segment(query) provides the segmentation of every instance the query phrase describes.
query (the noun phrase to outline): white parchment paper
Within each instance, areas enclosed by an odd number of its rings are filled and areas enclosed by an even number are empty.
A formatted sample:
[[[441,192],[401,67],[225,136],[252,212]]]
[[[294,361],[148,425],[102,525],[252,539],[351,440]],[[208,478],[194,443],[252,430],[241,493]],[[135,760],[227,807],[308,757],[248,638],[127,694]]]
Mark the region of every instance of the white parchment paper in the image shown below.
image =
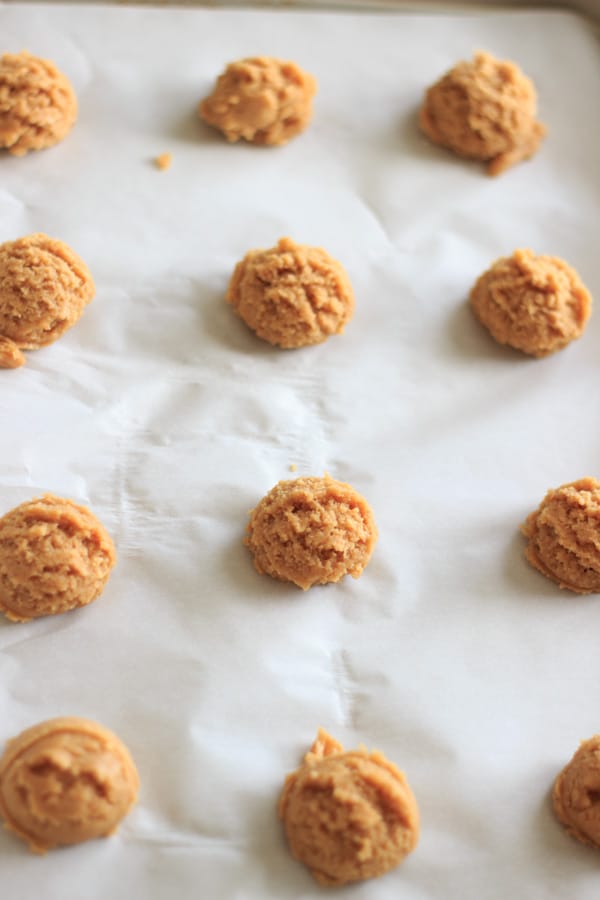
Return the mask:
[[[598,898],[598,854],[574,843],[553,820],[549,800],[551,781],[582,740],[600,730],[599,600],[566,594],[528,567],[517,527],[549,488],[600,471],[600,315],[597,311],[579,343],[538,362],[497,346],[472,318],[466,300],[472,282],[494,259],[524,245],[568,259],[595,295],[600,294],[600,48],[582,18],[558,12],[376,15],[0,5],[0,50],[48,56],[73,80],[81,104],[78,124],[64,144],[20,159],[0,157],[0,241],[41,230],[70,244],[89,265],[98,293],[78,325],[51,347],[29,354],[26,368],[0,373],[0,513],[47,490],[89,505],[114,536],[120,560],[101,599],[82,611],[21,625],[0,622],[0,741],[52,715],[86,715],[115,730],[131,748],[142,778],[141,800],[115,837],[36,858],[8,833],[0,835],[0,895],[7,900],[126,900],[312,898],[326,894],[288,853],[274,809],[285,774],[297,765],[321,724],[346,745],[377,747],[405,770],[422,809],[421,845],[399,869],[380,880],[346,889],[356,899]],[[294,464],[298,475],[329,473],[356,486],[374,508],[381,537],[362,579],[303,592],[256,574],[241,541],[248,511]],[[427,142],[415,125],[423,90],[455,62],[480,48],[519,62],[538,87],[540,116],[550,132],[537,157],[495,179]],[[249,248],[271,246],[282,235],[324,247],[345,265],[357,294],[356,316],[343,335],[317,347],[285,353],[257,340],[222,300],[234,264]],[[230,146],[196,118],[196,106],[229,60],[262,53],[295,60],[319,79],[314,120],[308,132],[281,149]],[[174,155],[171,170],[158,172],[151,159],[166,150]]]

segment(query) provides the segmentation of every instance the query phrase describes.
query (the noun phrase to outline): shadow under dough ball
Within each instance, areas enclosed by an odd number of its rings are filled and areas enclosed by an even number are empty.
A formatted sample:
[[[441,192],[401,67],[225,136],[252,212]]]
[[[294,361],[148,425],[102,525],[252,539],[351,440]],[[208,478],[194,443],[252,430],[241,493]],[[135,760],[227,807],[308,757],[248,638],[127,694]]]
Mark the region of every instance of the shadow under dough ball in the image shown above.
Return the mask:
[[[583,843],[595,847],[600,847],[600,734],[582,742],[573,757],[557,777],[554,784],[552,798],[555,815],[571,836]]]
[[[18,54],[5,54],[0,57],[0,146],[16,157],[24,155],[29,151],[45,149],[58,143],[68,134],[77,119],[77,100],[71,84],[52,62],[37,58],[24,51]]]
[[[90,510],[71,501],[48,494],[42,497],[23,503],[0,518],[0,611],[14,622],[25,622],[34,618],[62,613],[89,604],[101,595],[116,560],[116,552],[110,536]]]
[[[0,812],[7,828],[26,841],[33,852],[43,853],[58,846],[71,845],[112,834],[136,801],[139,785],[138,773],[128,750],[115,734],[94,722],[82,718],[67,717],[48,720],[30,728],[8,742],[7,748],[0,761]]]

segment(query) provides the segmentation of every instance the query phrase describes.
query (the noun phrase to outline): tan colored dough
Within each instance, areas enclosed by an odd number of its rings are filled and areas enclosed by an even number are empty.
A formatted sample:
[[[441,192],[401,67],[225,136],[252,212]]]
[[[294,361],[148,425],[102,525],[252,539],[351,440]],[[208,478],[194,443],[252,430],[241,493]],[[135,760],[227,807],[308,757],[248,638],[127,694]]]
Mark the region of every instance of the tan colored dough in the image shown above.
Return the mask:
[[[419,814],[417,804],[403,773],[378,752],[368,753],[364,747],[346,753],[340,744],[320,729],[316,740],[299,769],[287,776],[279,804],[279,810],[292,856],[309,868],[318,882],[326,886],[337,886],[380,876],[397,867],[416,846],[419,834]]]
[[[0,518],[0,610],[12,621],[20,622],[43,616],[62,613],[88,604],[100,596],[116,561],[116,552],[112,541],[105,529],[89,509],[47,493],[42,497],[23,503]]]
[[[0,57],[0,148],[6,148],[12,155],[21,156],[32,150],[45,149],[58,143],[68,134],[77,119],[77,100],[70,82],[50,61],[37,58],[24,51],[18,54],[5,54]]]
[[[470,292],[470,301],[475,315],[497,341],[535,357],[542,357],[562,349],[573,340],[580,337],[591,314],[592,299],[576,271],[560,258],[533,254],[532,250],[518,249],[509,257],[499,258],[477,281]]]
[[[11,357],[22,364],[24,358],[16,351],[35,349],[51,344],[78,321],[95,292],[94,282],[86,265],[67,245],[38,232],[0,245],[0,364],[10,368]]]
[[[5,826],[27,842],[32,851],[41,853],[58,846],[75,844],[114,833],[120,822],[136,801],[139,785],[138,773],[127,748],[112,732],[94,722],[82,718],[67,717],[48,720],[30,728],[8,742],[7,748],[0,761],[0,813],[5,821]]]
[[[561,587],[581,594],[600,593],[600,482],[593,478],[587,477],[548,491],[537,510],[530,514],[520,529],[528,540],[525,554],[530,564]]]
[[[371,509],[364,498],[349,485],[326,476],[322,478],[305,477],[279,482],[260,502],[250,515],[245,542],[253,555],[256,570],[280,580],[293,583],[305,590],[315,585],[337,582],[347,574],[358,579],[368,562],[377,539],[377,530]]]
[[[559,774],[555,780],[552,797],[554,810],[557,818],[566,829],[571,836],[585,844],[600,848],[600,735],[595,735],[588,740],[583,741],[571,760]]]
[[[256,145],[283,145],[306,128],[310,121],[312,113],[312,100],[317,88],[315,79],[292,62],[288,62],[269,57],[257,57],[244,59],[231,63],[219,77],[214,92],[199,104],[199,114],[208,124],[220,130],[231,143],[243,139]]]
[[[461,156],[488,162],[488,174],[497,175],[512,165],[530,157],[535,153],[546,132],[545,127],[536,120],[537,97],[534,85],[513,62],[498,60],[486,52],[477,52],[472,61],[461,61],[427,90],[420,112],[420,127],[430,139]]]
[[[341,333],[354,312],[354,295],[349,279],[342,266],[323,249],[298,244],[284,236],[273,249],[250,251],[236,266],[228,287],[226,298],[243,321],[262,339],[285,349],[292,349],[320,343],[332,335]]]

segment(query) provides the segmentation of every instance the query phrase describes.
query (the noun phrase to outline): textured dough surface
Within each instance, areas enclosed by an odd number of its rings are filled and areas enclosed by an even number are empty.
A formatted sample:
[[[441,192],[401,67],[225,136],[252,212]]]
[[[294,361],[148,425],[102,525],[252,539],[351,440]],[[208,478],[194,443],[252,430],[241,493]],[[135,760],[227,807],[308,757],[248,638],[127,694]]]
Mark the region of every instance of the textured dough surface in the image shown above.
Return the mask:
[[[399,865],[417,844],[419,832],[419,816],[417,804],[403,773],[378,752],[369,753],[363,748],[348,752],[321,729],[302,766],[287,777],[279,803],[279,811],[292,855],[309,868],[318,882],[327,886],[335,886],[380,876]]]
[[[464,157],[488,162],[487,174],[496,175],[514,164],[530,157],[536,152],[547,129],[536,120],[537,95],[533,84],[512,62],[498,60],[489,54],[479,51],[472,61],[461,61],[427,90],[420,112],[420,127],[430,139]]]
[[[587,477],[548,491],[537,510],[530,514],[520,529],[528,540],[525,555],[531,565],[560,586],[577,593],[586,594],[600,592],[600,482],[593,478]]]
[[[13,621],[28,621],[32,618],[61,613],[88,604],[100,596],[116,559],[113,542],[104,528],[91,511],[68,500],[48,494],[42,497],[22,504],[0,518],[0,611]]]
[[[0,812],[8,828],[26,841],[32,851],[42,853],[57,846],[74,844],[113,833],[136,800],[139,783],[136,767],[126,747],[113,733],[94,722],[82,718],[66,717],[49,720],[28,729],[9,742],[0,764]]]
[[[285,349],[291,349],[321,343],[332,335],[341,333],[354,312],[354,295],[349,279],[341,265],[323,249],[297,244],[285,236],[275,247],[265,250],[252,250],[237,264],[228,287],[226,298],[243,321],[262,339]]]
[[[499,258],[477,281],[470,292],[470,301],[475,315],[497,341],[536,357],[542,357],[561,349],[582,334],[591,313],[592,299],[576,271],[560,258],[533,254],[531,250],[518,249],[509,257]]]
[[[557,818],[565,827],[571,836],[585,844],[600,848],[600,735],[596,735],[582,743],[571,760],[560,773],[555,780],[552,797],[554,810]]]
[[[70,82],[50,61],[40,59],[24,51],[18,54],[5,54],[0,57],[0,147],[5,148],[14,156],[24,156],[28,151],[48,148],[61,141],[71,129],[77,119],[77,100]]]
[[[199,115],[210,125],[220,130],[231,143],[243,139],[256,145],[282,145],[304,130],[310,122],[312,111],[312,99],[317,90],[316,80],[293,63],[269,57],[258,57],[244,59],[231,63],[219,77],[213,93],[200,103]]]
[[[371,509],[363,498],[351,486],[327,477],[306,477],[280,482],[261,500],[250,516],[245,543],[253,554],[255,567],[258,572],[296,585],[305,590],[315,585],[336,582],[348,574],[358,579],[367,564],[377,539],[377,530]]]

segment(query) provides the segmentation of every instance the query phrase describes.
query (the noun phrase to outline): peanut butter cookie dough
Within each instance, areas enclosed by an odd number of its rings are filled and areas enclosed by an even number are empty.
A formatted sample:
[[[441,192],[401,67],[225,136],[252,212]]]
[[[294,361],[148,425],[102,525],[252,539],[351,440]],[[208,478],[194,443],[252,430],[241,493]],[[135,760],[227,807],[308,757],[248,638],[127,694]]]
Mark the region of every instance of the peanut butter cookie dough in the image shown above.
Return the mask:
[[[600,482],[593,478],[587,477],[549,490],[537,510],[531,513],[520,528],[528,540],[525,555],[532,566],[561,587],[581,594],[600,593]]]
[[[585,844],[600,848],[600,735],[595,735],[588,740],[583,741],[571,760],[555,779],[552,798],[555,815],[571,836]]]
[[[5,54],[0,57],[0,148],[6,148],[13,156],[24,156],[28,151],[48,148],[58,143],[68,134],[77,119],[77,100],[71,84],[52,62],[37,58],[24,51],[18,54]]]
[[[377,530],[371,509],[364,498],[349,485],[326,476],[322,478],[305,477],[279,482],[260,502],[250,515],[245,542],[253,555],[256,570],[280,580],[293,583],[305,590],[315,585],[337,582],[347,574],[358,579],[368,562],[377,539]]]
[[[535,357],[542,357],[562,349],[582,334],[591,313],[592,299],[576,271],[560,258],[533,254],[532,250],[518,249],[510,257],[500,258],[477,280],[470,293],[470,301],[475,315],[497,341]]]
[[[40,233],[36,233],[11,242],[0,244],[0,366],[13,368],[23,364],[25,357],[20,351],[35,349],[51,344],[79,320],[85,307],[94,296],[95,288],[92,277],[86,265],[66,244]]]
[[[105,529],[89,509],[47,493],[46,495],[22,504],[0,518],[0,609],[11,621],[24,622],[39,617],[61,613],[89,604],[100,596],[116,560],[114,545]]]
[[[25,840],[33,852],[42,853],[61,845],[71,845],[112,834],[136,801],[139,785],[138,773],[128,750],[115,734],[94,722],[82,718],[66,717],[48,720],[26,730],[10,741],[0,763],[0,812],[7,828]]]
[[[268,57],[257,57],[244,59],[231,63],[218,78],[214,92],[199,104],[199,115],[204,121],[222,131],[228,141],[235,142],[242,139],[257,145],[283,145],[306,128],[310,121],[312,113],[312,100],[317,88],[315,79],[292,62],[287,62]]]
[[[537,95],[533,84],[513,62],[497,60],[488,53],[477,52],[472,61],[461,61],[427,90],[420,112],[420,125],[425,134],[434,142],[451,150],[460,156],[485,161],[488,174],[497,175],[512,165],[533,156],[547,130],[536,118]]]
[[[368,753],[363,747],[346,753],[340,744],[321,729],[301,768],[287,776],[279,804],[279,811],[292,855],[307,866],[320,885],[337,886],[380,876],[398,866],[417,844],[419,832],[419,816],[417,804],[403,773],[378,752]]]
[[[341,265],[323,249],[296,244],[289,238],[283,237],[274,248],[252,250],[236,265],[227,290],[226,299],[245,323],[263,340],[288,350],[320,343],[332,335],[341,333],[354,312],[354,294],[348,277]]]

